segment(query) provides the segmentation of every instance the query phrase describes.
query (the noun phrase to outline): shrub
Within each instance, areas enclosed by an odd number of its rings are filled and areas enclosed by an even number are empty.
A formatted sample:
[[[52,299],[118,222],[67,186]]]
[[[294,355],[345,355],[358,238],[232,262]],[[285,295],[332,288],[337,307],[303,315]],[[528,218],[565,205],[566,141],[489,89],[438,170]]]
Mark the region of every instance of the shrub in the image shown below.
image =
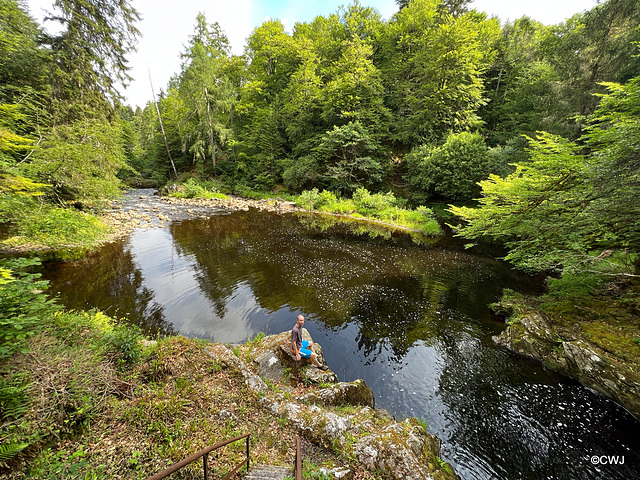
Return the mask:
[[[0,267],[3,273],[0,285],[0,333],[0,359],[7,357],[18,351],[28,351],[26,347],[27,339],[42,328],[41,316],[45,310],[50,310],[55,307],[52,301],[47,300],[46,295],[42,292],[49,283],[38,279],[41,275],[26,271],[31,267],[40,265],[39,259],[18,258],[13,260],[4,261]]]
[[[181,198],[204,198],[208,199],[217,198],[226,198],[225,194],[220,194],[218,188],[220,183],[212,181],[201,181],[192,177],[185,181],[181,186],[183,188],[169,194],[170,197]]]
[[[29,243],[54,248],[72,245],[81,246],[91,246],[98,242],[105,234],[107,227],[93,215],[70,208],[59,207],[45,203],[40,199],[18,196],[5,196],[0,198],[0,216],[4,218],[4,221],[10,224],[9,237],[5,242],[12,245]]]
[[[408,179],[412,187],[411,197],[419,203],[423,203],[435,197],[453,201],[468,200],[479,194],[480,189],[477,183],[488,176],[489,170],[489,159],[488,150],[481,135],[464,132],[457,134],[450,134],[442,146],[435,146],[424,145],[416,148],[407,155]]]
[[[320,180],[326,187],[344,194],[350,194],[362,185],[373,187],[381,182],[384,172],[382,164],[381,146],[360,122],[356,121],[339,127],[335,126],[322,137],[320,145],[313,151],[320,164],[324,166],[324,173]]]
[[[303,191],[299,196],[296,201],[297,205],[302,208],[306,209],[311,210],[315,209],[319,193],[317,187],[312,189]]]
[[[339,202],[337,197],[333,192],[326,190],[319,192],[317,188],[305,191],[301,193],[296,202],[300,207],[311,210],[328,211],[333,211],[331,207],[337,206]]]
[[[132,366],[139,360],[142,354],[142,348],[139,342],[144,338],[140,330],[137,326],[125,325],[116,325],[111,332],[105,333],[105,343],[108,354],[115,363],[122,369]]]
[[[366,189],[361,187],[354,192],[352,199],[358,211],[365,215],[380,218],[383,216],[382,212],[391,212],[399,205],[393,193],[389,192],[386,194],[372,194]]]
[[[314,155],[307,155],[293,161],[290,161],[283,174],[283,181],[285,186],[291,191],[297,192],[311,187],[317,184],[320,174],[320,166]]]

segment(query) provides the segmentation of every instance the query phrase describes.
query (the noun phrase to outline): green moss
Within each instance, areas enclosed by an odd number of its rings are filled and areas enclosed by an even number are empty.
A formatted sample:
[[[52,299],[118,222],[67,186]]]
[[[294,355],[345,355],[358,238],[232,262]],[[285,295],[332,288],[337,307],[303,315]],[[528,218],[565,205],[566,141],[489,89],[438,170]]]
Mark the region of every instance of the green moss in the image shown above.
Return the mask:
[[[547,279],[548,291],[539,297],[527,297],[512,291],[505,291],[502,302],[508,305],[515,311],[508,321],[509,325],[515,325],[521,316],[533,310],[541,312],[549,325],[558,335],[558,345],[562,344],[562,338],[572,338],[583,339],[601,350],[615,363],[620,364],[636,371],[640,371],[640,347],[635,339],[639,336],[640,330],[639,285],[627,279],[590,273],[584,273],[579,275],[564,275],[559,278]]]
[[[634,337],[638,331],[637,325],[632,325],[622,322],[613,323],[609,322],[596,321],[596,322],[585,324],[582,328],[586,338],[591,342],[606,351],[627,362],[640,366],[640,346]]]

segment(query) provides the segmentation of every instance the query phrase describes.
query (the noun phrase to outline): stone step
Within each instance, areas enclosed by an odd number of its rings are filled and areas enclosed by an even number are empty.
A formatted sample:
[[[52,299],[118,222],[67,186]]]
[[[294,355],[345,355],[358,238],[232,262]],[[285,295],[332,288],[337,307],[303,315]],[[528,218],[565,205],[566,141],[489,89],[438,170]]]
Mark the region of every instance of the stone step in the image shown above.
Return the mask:
[[[252,467],[248,473],[243,478],[243,480],[283,480],[288,477],[291,478],[293,474],[293,469],[290,467],[263,465],[257,465]]]

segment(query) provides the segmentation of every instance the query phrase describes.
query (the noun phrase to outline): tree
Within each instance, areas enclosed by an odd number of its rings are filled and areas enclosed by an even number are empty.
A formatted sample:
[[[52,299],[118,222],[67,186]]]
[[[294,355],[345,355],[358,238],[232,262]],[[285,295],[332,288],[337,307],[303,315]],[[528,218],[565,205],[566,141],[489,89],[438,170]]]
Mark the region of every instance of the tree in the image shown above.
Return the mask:
[[[183,141],[183,148],[193,155],[193,159],[201,173],[205,173],[205,159],[210,158],[211,172],[215,172],[220,158],[232,133],[230,128],[231,114],[235,101],[235,91],[224,72],[228,62],[229,42],[217,23],[208,26],[204,14],[197,14],[196,35],[191,37],[191,43],[183,56],[186,60],[179,82],[179,92],[187,110],[187,115],[182,121],[188,124]]]
[[[580,136],[584,118],[593,113],[597,105],[597,94],[605,92],[601,82],[624,82],[640,74],[640,60],[637,47],[640,40],[640,10],[635,0],[608,0],[599,4],[587,12],[575,15],[566,21],[550,29],[541,44],[545,56],[554,69],[558,77],[553,98],[554,108],[549,113],[560,123],[564,123],[564,131],[554,130],[558,133],[575,139]]]
[[[434,147],[427,145],[416,148],[409,153],[406,158],[408,169],[407,179],[412,187],[411,197],[417,202],[423,203],[435,197],[455,201],[471,199],[479,190],[476,183],[488,176],[489,172],[489,159],[488,150],[481,135],[464,132],[459,134],[450,134],[442,146]]]
[[[336,126],[325,134],[320,144],[315,151],[315,155],[322,167],[321,181],[328,189],[345,194],[350,194],[360,187],[374,189],[381,181],[385,170],[381,161],[381,148],[374,138],[359,121],[354,121],[342,126]]]
[[[558,109],[554,89],[560,78],[554,67],[543,54],[542,43],[550,28],[525,16],[504,26],[496,43],[497,54],[493,64],[487,72],[485,81],[489,103],[481,109],[481,115],[486,124],[490,144],[500,144],[520,135],[532,135],[541,130],[559,134],[564,132],[564,120],[551,112]]]
[[[139,32],[135,26],[140,16],[127,0],[57,0],[53,3],[58,13],[48,13],[44,21],[56,21],[62,25],[61,33],[47,38],[46,42],[51,48],[52,61],[50,75],[51,87],[50,108],[55,118],[55,123],[72,122],[90,115],[112,115],[114,105],[122,99],[118,90],[119,84],[126,85],[129,80],[126,55],[134,50],[135,40]]]
[[[324,94],[323,117],[328,124],[338,125],[354,121],[359,122],[377,135],[382,134],[381,130],[387,125],[386,119],[388,112],[383,103],[383,87],[379,71],[372,61],[373,48],[357,36],[355,36],[344,43],[341,57],[333,66],[328,74],[331,79],[327,81]]]
[[[283,106],[282,110],[284,126],[288,138],[293,147],[293,151],[298,154],[304,154],[308,153],[310,146],[306,144],[308,139],[314,136],[323,125],[321,118],[324,84],[321,77],[319,56],[314,50],[313,45],[309,38],[303,37],[297,40],[300,63],[299,67],[292,75],[289,83],[283,94]]]
[[[450,132],[457,132],[477,128],[482,124],[477,110],[486,103],[482,73],[490,65],[494,52],[493,45],[499,31],[499,23],[495,20],[488,20],[482,15],[472,12],[457,17],[441,12],[439,0],[413,0],[392,19],[384,35],[380,64],[387,91],[387,105],[392,110],[391,139],[400,147],[409,148],[425,143],[436,142]]]
[[[123,148],[120,123],[104,120],[88,119],[83,122],[77,121],[72,124],[55,126],[48,134],[40,149],[35,152],[33,161],[20,166],[17,171],[24,174],[29,178],[37,178],[53,186],[56,195],[62,200],[73,200],[84,206],[100,206],[104,198],[119,196],[120,180],[115,176],[121,169],[127,166]]]
[[[0,0],[0,103],[14,103],[19,100],[23,100],[24,94],[31,95],[44,92],[46,83],[46,67],[47,53],[38,43],[42,34],[41,29],[20,6],[19,2],[12,0]]]
[[[42,34],[40,27],[31,19],[18,2],[11,0],[0,0],[0,171],[5,170],[22,161],[32,151],[35,144],[34,137],[40,137],[38,117],[42,117],[40,105],[46,93],[46,72],[47,52],[37,44]]]
[[[637,220],[640,214],[640,161],[637,153],[640,149],[640,78],[636,78],[627,85],[608,84],[609,93],[603,96],[599,107],[590,118],[587,132],[581,139],[590,150],[584,153],[584,147],[560,137],[544,133],[530,140],[531,161],[517,164],[516,172],[503,179],[494,175],[480,183],[482,190],[479,208],[451,207],[451,211],[463,219],[465,224],[456,228],[458,235],[471,239],[487,237],[502,241],[510,251],[505,258],[521,268],[534,271],[555,270],[588,270],[604,249],[623,249],[637,253],[640,248],[640,225]]]

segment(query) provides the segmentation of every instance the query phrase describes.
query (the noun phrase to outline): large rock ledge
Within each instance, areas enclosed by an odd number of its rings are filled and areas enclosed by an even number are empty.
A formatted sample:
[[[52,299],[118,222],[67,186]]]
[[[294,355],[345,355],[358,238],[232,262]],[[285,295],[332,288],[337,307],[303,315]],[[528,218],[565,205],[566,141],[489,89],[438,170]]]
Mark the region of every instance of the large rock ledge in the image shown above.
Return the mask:
[[[289,345],[290,332],[277,335],[268,336],[251,344],[251,349],[245,357],[247,364],[222,344],[212,344],[206,351],[224,367],[231,369],[243,377],[245,384],[259,399],[259,403],[266,412],[287,422],[298,430],[301,435],[314,443],[327,447],[343,458],[354,459],[368,470],[382,474],[387,478],[400,480],[457,479],[450,465],[440,459],[440,440],[427,432],[415,417],[398,422],[384,410],[374,409],[374,394],[362,379],[349,383],[338,382],[336,374],[295,360],[283,346]],[[353,479],[354,471],[342,469],[323,472],[332,478]],[[292,389],[286,384],[308,385],[313,387]],[[314,342],[316,352],[321,355],[322,347]],[[303,337],[310,340],[309,332],[303,329]],[[294,394],[303,389],[303,394]]]
[[[584,340],[564,339],[552,329],[539,313],[532,312],[521,316],[519,321],[511,323],[500,335],[493,337],[494,342],[522,356],[539,360],[545,365],[552,369],[576,379],[582,384],[599,392],[622,405],[636,418],[640,420],[640,376],[626,368],[611,361]]]

